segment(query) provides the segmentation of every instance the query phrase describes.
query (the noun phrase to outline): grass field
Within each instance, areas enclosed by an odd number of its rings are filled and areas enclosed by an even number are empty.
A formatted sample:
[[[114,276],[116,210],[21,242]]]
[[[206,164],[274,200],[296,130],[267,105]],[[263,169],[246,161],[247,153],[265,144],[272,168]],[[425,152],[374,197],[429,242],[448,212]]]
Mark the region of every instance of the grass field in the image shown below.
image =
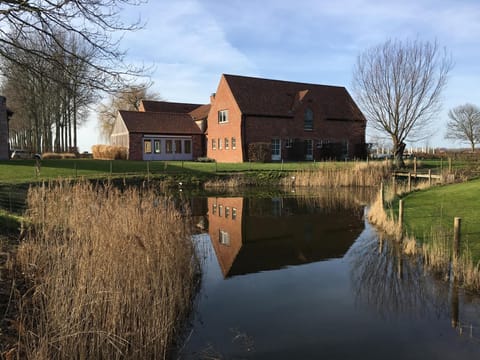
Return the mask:
[[[423,242],[429,242],[433,233],[440,233],[451,234],[453,230],[454,217],[460,217],[462,220],[462,243],[464,247],[467,246],[470,251],[475,262],[480,261],[480,223],[479,219],[480,209],[480,180],[479,179],[464,183],[432,188],[424,191],[414,192],[404,197],[404,222],[408,233],[412,234],[419,240]]]
[[[266,163],[207,163],[188,161],[174,161],[169,162],[161,161],[141,161],[74,159],[65,159],[61,160],[42,160],[40,174],[36,175],[35,160],[22,160],[0,161],[0,183],[13,183],[39,181],[51,179],[64,178],[136,175],[143,175],[149,173],[153,175],[187,173],[201,175],[206,175],[218,173],[223,173],[257,171],[293,171],[325,167],[342,167],[349,166],[354,162],[316,162]]]

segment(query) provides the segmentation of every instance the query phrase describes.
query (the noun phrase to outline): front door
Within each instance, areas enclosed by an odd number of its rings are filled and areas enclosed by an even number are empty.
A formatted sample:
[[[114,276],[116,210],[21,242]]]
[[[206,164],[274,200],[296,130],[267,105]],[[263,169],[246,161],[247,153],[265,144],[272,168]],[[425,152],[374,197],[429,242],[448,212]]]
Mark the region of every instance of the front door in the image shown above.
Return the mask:
[[[272,161],[277,161],[281,160],[281,140],[279,139],[272,139],[271,149],[272,153]]]

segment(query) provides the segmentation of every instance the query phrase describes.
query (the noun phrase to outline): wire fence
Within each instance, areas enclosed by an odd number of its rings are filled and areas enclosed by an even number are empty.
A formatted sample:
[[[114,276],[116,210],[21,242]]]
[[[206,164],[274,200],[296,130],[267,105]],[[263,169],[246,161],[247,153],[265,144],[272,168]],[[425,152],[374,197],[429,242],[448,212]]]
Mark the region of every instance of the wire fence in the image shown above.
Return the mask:
[[[28,190],[31,184],[25,183],[23,184],[0,184],[0,209],[5,210],[11,213],[18,214],[23,213],[26,208],[26,201]]]

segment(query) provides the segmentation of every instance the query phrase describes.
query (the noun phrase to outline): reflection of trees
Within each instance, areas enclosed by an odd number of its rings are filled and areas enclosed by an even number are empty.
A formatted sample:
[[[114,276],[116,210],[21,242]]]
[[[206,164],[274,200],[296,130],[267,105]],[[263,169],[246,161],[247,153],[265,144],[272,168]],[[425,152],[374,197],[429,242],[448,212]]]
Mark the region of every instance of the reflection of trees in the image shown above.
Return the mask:
[[[353,290],[357,301],[364,302],[376,308],[377,312],[383,316],[391,316],[401,313],[407,313],[419,316],[423,315],[427,312],[433,312],[438,316],[447,316],[449,312],[449,287],[425,275],[421,261],[408,258],[402,253],[400,244],[386,239],[379,238],[367,223],[366,229],[345,257],[351,262],[351,277]]]

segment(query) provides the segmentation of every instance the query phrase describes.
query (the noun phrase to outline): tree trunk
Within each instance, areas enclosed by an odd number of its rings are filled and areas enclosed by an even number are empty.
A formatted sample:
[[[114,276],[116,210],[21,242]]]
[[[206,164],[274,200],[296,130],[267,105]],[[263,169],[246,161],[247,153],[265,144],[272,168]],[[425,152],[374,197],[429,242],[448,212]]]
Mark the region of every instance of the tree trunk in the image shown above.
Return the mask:
[[[405,166],[403,158],[404,151],[407,145],[403,142],[401,142],[397,139],[393,139],[394,162],[395,169],[396,168],[402,168]]]

